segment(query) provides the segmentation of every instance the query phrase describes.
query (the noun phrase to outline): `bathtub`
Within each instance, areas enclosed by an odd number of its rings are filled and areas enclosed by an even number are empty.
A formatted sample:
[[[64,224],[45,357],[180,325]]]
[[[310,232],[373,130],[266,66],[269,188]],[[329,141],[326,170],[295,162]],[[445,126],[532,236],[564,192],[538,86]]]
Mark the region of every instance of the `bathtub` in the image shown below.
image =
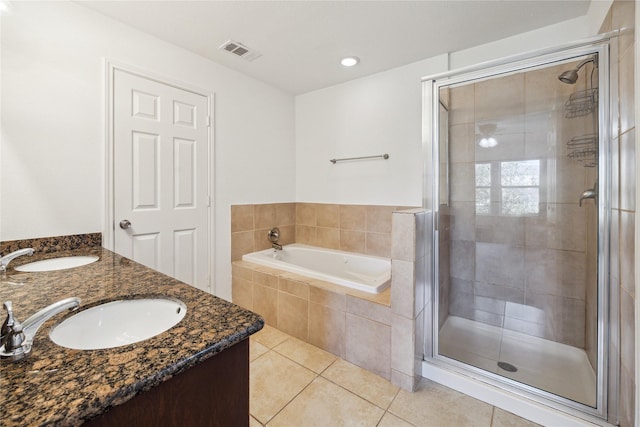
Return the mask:
[[[295,273],[347,287],[352,289],[374,294],[380,293],[390,285],[391,271],[391,259],[316,247],[300,244],[285,245],[281,251],[270,249],[243,255],[242,260]]]

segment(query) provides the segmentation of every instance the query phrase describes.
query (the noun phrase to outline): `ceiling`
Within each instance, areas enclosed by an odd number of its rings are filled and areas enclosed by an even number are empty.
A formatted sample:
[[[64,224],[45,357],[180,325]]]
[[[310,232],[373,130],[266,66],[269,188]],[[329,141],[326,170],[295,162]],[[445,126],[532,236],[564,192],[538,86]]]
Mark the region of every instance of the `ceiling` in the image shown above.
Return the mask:
[[[295,95],[308,92],[445,53],[457,51],[584,15],[591,0],[536,0],[360,1],[237,1],[82,1],[78,3],[183,48]],[[263,55],[251,62],[218,48],[229,39],[236,40]],[[338,60],[351,54],[362,59],[358,66],[351,68],[342,67]]]

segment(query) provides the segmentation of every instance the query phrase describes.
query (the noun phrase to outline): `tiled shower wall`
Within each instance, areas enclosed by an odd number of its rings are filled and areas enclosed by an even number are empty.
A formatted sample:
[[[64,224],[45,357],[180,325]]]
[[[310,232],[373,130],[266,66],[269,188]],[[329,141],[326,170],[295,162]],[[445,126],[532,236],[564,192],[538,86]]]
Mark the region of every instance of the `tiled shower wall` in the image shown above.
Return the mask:
[[[566,143],[572,138],[593,132],[593,121],[588,117],[565,119],[564,104],[575,91],[586,88],[584,77],[575,85],[562,84],[556,76],[576,64],[563,64],[558,66],[483,81],[450,89],[450,177],[449,238],[441,238],[441,250],[450,250],[450,258],[441,260],[440,270],[450,272],[449,314],[549,339],[582,348],[585,344],[586,274],[586,207],[578,207],[578,199],[583,190],[592,187],[594,183],[583,164],[567,157]],[[495,197],[503,191],[501,170],[510,162],[524,160],[538,162],[539,180],[534,187],[539,196],[539,204],[529,212],[505,214],[503,201]],[[483,207],[477,194],[485,184],[477,181],[476,167],[491,166],[491,198]],[[476,143],[486,132],[493,133],[499,144],[492,148],[482,148]]]
[[[618,320],[620,325],[619,345],[614,341],[613,345],[619,347],[613,349],[612,355],[620,354],[620,426],[635,425],[635,348],[635,317],[634,313],[635,299],[635,249],[634,244],[636,205],[636,172],[635,168],[636,148],[636,135],[634,99],[634,53],[635,45],[633,31],[620,36],[618,46],[618,74],[611,77],[618,80],[617,96],[613,94],[613,99],[618,99],[618,103],[613,105],[613,117],[618,119],[613,122],[612,155],[613,172],[612,179],[611,258],[611,267],[610,276],[611,286],[619,290],[620,315]],[[634,2],[615,0],[601,28],[601,32],[624,28],[633,29],[634,25],[635,7]]]
[[[432,330],[432,312],[431,308],[433,215],[431,211],[420,209],[412,209],[393,213],[393,219],[391,310],[392,314],[391,357],[391,382],[407,390],[414,391],[420,378],[425,346],[425,330]]]

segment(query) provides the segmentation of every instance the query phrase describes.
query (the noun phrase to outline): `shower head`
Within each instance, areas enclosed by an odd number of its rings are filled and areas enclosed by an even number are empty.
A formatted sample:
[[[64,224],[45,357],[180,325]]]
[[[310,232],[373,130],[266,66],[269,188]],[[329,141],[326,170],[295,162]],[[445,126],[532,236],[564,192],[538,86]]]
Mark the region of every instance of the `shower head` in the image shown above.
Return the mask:
[[[568,84],[576,84],[578,77],[578,72],[585,64],[589,62],[593,62],[596,67],[597,63],[594,57],[590,57],[580,63],[576,68],[564,72],[559,75],[558,78],[561,82]]]
[[[573,69],[564,72],[558,76],[558,79],[562,82],[568,84],[575,84],[578,78],[578,76],[577,69]]]

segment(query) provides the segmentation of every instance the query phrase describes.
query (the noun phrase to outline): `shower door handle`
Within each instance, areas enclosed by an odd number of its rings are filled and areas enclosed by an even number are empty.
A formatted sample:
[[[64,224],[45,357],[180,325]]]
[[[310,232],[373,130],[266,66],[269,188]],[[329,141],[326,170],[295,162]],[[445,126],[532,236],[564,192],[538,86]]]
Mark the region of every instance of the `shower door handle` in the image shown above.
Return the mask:
[[[597,197],[597,191],[595,187],[592,189],[584,190],[580,197],[579,201],[579,205],[581,208],[582,204],[582,201],[588,199],[596,199]]]

